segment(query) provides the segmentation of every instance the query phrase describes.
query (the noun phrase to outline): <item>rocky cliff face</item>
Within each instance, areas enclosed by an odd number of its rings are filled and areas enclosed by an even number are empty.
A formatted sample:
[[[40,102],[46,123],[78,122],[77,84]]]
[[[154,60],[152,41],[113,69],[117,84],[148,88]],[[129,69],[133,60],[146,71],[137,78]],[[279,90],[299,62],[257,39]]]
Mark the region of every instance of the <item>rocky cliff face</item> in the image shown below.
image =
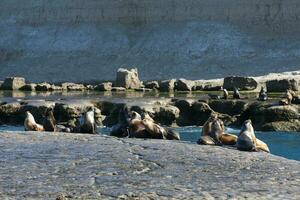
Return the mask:
[[[251,0],[188,0],[184,1],[178,0],[151,1],[145,0],[104,0],[100,1],[92,0],[67,0],[63,1],[29,0],[1,0],[0,5],[0,79],[13,75],[21,75],[32,81],[85,81],[114,79],[117,68],[124,66],[138,67],[142,79],[164,79],[172,77],[182,77],[192,79],[223,77],[227,75],[259,75],[271,72],[279,72],[299,69],[300,53],[299,31],[300,2],[296,0]]]

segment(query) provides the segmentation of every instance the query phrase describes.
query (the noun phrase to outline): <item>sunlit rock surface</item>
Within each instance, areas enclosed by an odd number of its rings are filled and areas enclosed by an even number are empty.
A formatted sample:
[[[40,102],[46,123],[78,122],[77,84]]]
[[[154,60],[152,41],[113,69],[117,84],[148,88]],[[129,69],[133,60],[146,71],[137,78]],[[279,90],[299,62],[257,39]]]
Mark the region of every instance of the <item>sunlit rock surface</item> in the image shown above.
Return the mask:
[[[236,198],[241,199],[245,198],[256,199],[300,199],[300,163],[264,153],[243,152],[223,147],[201,146],[192,143],[156,140],[119,139],[106,136],[56,133],[11,133],[0,133],[0,199],[54,199],[59,196],[63,197],[89,199],[134,199],[131,197],[141,197],[141,199],[184,199],[207,199],[216,198],[223,199]]]

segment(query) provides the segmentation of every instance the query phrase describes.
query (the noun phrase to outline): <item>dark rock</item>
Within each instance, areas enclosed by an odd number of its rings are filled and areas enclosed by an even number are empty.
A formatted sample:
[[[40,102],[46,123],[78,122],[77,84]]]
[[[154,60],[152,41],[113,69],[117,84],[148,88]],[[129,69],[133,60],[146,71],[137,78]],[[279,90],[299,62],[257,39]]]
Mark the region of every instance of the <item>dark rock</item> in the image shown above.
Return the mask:
[[[144,86],[145,84],[145,88],[154,89],[159,89],[159,85],[158,81],[147,81],[149,82],[145,82]]]
[[[81,117],[83,113],[87,112],[88,111],[90,107],[94,107],[94,106],[91,102],[87,101],[80,100],[76,101],[72,101],[68,102],[69,101],[56,103],[54,109],[54,113],[55,119],[59,122],[66,122],[73,119]]]
[[[110,111],[107,116],[103,121],[103,125],[110,127],[112,127],[112,126],[117,124],[118,122],[120,110],[124,108],[126,105],[123,103],[115,103],[117,104],[113,104],[113,108]]]
[[[279,121],[267,123],[263,125],[262,126],[261,130],[264,131],[279,131],[296,132],[300,132],[300,121],[298,120],[292,120],[288,121]]]
[[[17,90],[21,88],[26,84],[25,82],[25,78],[21,77],[9,77],[5,79],[1,86],[1,89],[6,90]]]
[[[248,103],[243,101],[235,100],[212,100],[210,101],[209,102],[209,106],[215,111],[221,113],[227,114],[232,116],[241,114],[242,113],[246,110]]]
[[[191,107],[191,111],[192,123],[193,125],[202,126],[204,124],[214,111],[212,110],[208,104],[201,102],[194,102]]]
[[[172,80],[166,80],[159,82],[159,91],[164,92],[169,92],[174,90],[175,85],[175,81],[177,80],[173,79],[170,79]]]
[[[195,84],[194,85],[194,81],[183,79],[179,79],[175,84],[175,90],[180,91],[191,91]]]
[[[270,122],[283,121],[289,121],[299,119],[299,110],[297,106],[290,106],[292,105],[284,106],[275,106],[271,104],[258,102],[257,102],[250,104],[246,110],[241,115],[240,119],[240,123],[248,119],[251,119],[255,129],[260,130],[263,125]]]
[[[55,104],[56,103],[51,101],[37,100],[31,100],[33,101],[24,102],[24,104],[21,108],[21,112],[25,114],[26,111],[28,111],[34,116],[37,123],[42,124],[43,124],[43,120],[45,116],[45,113],[48,108],[54,108]]]
[[[270,92],[284,92],[288,89],[295,91],[298,91],[298,81],[294,79],[283,79],[281,80],[268,80],[266,83],[267,91]]]
[[[118,87],[122,87],[128,89],[134,89],[139,88],[141,87],[141,83],[139,79],[138,72],[138,70],[137,69],[133,69],[129,70],[123,68],[119,68],[117,72],[117,76],[115,84]]]
[[[1,105],[0,106],[0,120],[2,124],[12,124],[19,125],[24,123],[25,118],[25,114],[21,109],[22,105],[18,102],[11,102],[13,103],[9,103]]]
[[[27,91],[35,91],[36,89],[36,84],[32,83],[28,84],[27,84],[20,88],[20,90]]]
[[[62,88],[63,87],[53,85],[53,84],[48,83],[44,82],[42,83],[38,83],[35,88],[37,92],[38,91],[50,91],[61,90]]]
[[[248,77],[244,77],[232,76],[230,77],[228,77],[224,78],[224,82],[223,87],[224,88],[228,90],[233,90],[234,88],[235,87],[239,89],[240,90],[252,90],[256,89],[258,85],[257,81],[252,78]]]
[[[154,120],[159,123],[163,125],[170,126],[171,126],[176,123],[177,118],[178,119],[180,111],[177,107],[169,105],[165,105],[167,106],[156,106],[153,108],[154,112]]]
[[[105,82],[103,83],[102,83],[96,86],[95,89],[95,90],[100,91],[111,91],[112,89],[112,82]]]

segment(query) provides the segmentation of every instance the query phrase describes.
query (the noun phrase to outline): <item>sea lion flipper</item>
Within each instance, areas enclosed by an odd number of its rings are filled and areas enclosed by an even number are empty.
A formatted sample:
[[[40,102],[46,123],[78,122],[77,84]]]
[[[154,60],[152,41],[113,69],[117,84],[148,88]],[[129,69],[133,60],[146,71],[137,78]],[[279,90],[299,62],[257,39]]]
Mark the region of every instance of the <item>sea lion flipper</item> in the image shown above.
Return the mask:
[[[215,141],[209,136],[200,136],[199,140],[197,142],[198,144],[205,145],[215,145]]]
[[[226,133],[225,133],[221,135],[219,139],[220,139],[221,143],[225,145],[235,145],[237,141],[237,138],[239,138],[235,135],[230,134]]]

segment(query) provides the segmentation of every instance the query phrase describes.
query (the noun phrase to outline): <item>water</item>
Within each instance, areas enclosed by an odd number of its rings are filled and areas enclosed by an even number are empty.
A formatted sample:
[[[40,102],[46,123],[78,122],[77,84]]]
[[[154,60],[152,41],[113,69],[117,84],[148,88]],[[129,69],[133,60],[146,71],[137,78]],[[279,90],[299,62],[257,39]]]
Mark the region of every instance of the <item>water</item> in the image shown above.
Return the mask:
[[[289,159],[300,160],[300,133],[278,132],[256,132],[256,137],[267,143],[272,154],[284,157]],[[189,141],[194,143],[198,140],[201,131],[200,127],[179,127],[174,129],[179,132],[181,137],[181,140],[185,141]],[[25,127],[19,126],[0,126],[0,131],[23,131]],[[103,134],[109,135],[110,132],[110,128],[101,128],[100,131]],[[240,130],[228,128],[227,131],[233,134],[238,134]]]

